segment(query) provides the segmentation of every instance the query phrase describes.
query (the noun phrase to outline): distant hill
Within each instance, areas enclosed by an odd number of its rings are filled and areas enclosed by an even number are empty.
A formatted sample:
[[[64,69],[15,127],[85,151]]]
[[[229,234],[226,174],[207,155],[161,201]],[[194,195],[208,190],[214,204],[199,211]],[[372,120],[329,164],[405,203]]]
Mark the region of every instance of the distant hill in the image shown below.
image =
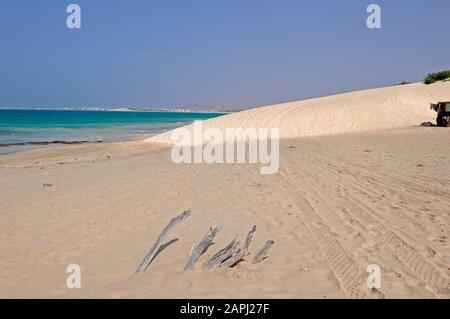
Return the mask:
[[[235,112],[243,110],[241,109],[243,108],[233,107],[228,107],[216,105],[191,105],[189,106],[177,107],[173,110],[191,112]]]
[[[202,112],[223,112],[225,113],[241,111],[242,109],[237,108],[220,106],[200,105],[192,105],[188,106],[182,106],[171,108],[154,108],[128,107],[124,107],[112,109],[108,109],[108,111],[125,112],[135,111],[144,112]]]

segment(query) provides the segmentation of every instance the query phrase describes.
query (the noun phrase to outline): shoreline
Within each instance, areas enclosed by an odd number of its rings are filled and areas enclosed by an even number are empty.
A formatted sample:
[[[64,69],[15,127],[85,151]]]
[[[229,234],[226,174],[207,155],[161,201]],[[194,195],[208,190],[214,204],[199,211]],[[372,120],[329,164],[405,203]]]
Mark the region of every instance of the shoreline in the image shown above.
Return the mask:
[[[129,139],[123,140],[122,139],[116,140],[109,140],[105,141],[101,140],[94,141],[80,140],[64,140],[42,141],[35,141],[16,143],[0,144],[0,157],[10,154],[21,153],[30,150],[45,149],[52,148],[52,149],[65,146],[87,145],[104,144],[111,144],[143,141],[148,138],[164,132],[162,132],[149,135],[151,134],[142,134]]]
[[[201,120],[224,115],[223,113],[152,112],[128,112],[119,114],[111,112],[94,111],[42,110],[24,110],[0,110],[0,153],[11,152],[29,147],[33,147],[63,144],[81,144],[101,142],[112,142],[131,141],[150,137],[190,123],[196,120]]]
[[[91,141],[73,140],[66,140],[68,141],[60,140],[55,140],[51,141],[32,141],[28,142],[12,143],[0,144],[0,147],[22,146],[38,146],[53,145],[57,144],[66,145],[70,145],[91,144],[102,143],[104,142],[100,140],[98,141],[89,142]]]

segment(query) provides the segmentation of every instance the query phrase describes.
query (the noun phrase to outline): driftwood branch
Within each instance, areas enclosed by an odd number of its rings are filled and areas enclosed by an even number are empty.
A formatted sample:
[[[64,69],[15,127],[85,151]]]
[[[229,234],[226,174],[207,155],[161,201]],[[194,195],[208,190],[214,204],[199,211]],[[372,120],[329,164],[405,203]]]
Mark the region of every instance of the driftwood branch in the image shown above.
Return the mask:
[[[233,241],[214,255],[214,256],[210,258],[206,264],[209,270],[219,265],[226,260],[236,253],[239,248],[239,244],[241,244],[235,239],[233,239]]]
[[[257,264],[260,263],[266,259],[267,252],[268,252],[274,243],[274,241],[270,240],[268,240],[258,253],[256,255],[253,260],[253,264]]]
[[[253,226],[251,230],[248,234],[246,238],[242,248],[238,250],[235,254],[225,261],[219,265],[222,267],[232,267],[241,261],[249,254],[248,252],[252,243],[254,234],[256,230],[256,226]]]
[[[172,219],[168,225],[164,229],[150,250],[144,258],[137,270],[136,273],[142,272],[146,270],[157,254],[163,242],[167,237],[175,226],[176,226],[185,219],[191,215],[191,210],[186,210],[181,214],[177,217]]]
[[[213,241],[218,232],[223,228],[223,224],[213,229],[212,228],[207,232],[198,245],[194,247],[189,258],[184,270],[192,270],[200,257],[208,248],[210,246],[213,244]]]

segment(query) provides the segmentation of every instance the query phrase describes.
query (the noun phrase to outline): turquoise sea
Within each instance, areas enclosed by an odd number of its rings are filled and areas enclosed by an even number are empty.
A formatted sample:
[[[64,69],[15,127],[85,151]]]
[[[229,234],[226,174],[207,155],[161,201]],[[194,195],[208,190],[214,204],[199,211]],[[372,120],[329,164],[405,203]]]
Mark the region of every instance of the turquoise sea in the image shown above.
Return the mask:
[[[223,115],[223,113],[199,113],[177,112],[126,112],[104,111],[77,111],[55,110],[19,110],[0,110],[0,153],[6,148],[10,149],[17,145],[11,144],[29,144],[36,145],[36,143],[58,141],[71,142],[75,141],[92,142],[106,142],[131,140],[152,135],[178,127],[186,125],[196,120],[204,120]]]

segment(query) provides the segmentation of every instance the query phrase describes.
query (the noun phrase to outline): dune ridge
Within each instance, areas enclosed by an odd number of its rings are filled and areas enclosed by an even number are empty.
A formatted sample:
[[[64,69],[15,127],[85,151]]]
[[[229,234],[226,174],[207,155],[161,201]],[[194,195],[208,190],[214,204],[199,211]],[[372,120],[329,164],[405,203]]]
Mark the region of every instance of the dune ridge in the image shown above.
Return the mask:
[[[450,100],[450,82],[443,82],[431,85],[426,85],[419,83],[409,85],[380,88],[347,93],[324,97],[260,107],[208,120],[203,122],[203,129],[212,128],[218,128],[223,131],[227,128],[280,128],[280,138],[288,138],[322,136],[347,133],[401,128],[420,125],[422,122],[435,121],[436,113],[429,109],[429,103],[441,100]],[[165,144],[172,144],[171,131],[149,138],[144,141]],[[185,127],[192,132],[193,126],[192,124]]]

